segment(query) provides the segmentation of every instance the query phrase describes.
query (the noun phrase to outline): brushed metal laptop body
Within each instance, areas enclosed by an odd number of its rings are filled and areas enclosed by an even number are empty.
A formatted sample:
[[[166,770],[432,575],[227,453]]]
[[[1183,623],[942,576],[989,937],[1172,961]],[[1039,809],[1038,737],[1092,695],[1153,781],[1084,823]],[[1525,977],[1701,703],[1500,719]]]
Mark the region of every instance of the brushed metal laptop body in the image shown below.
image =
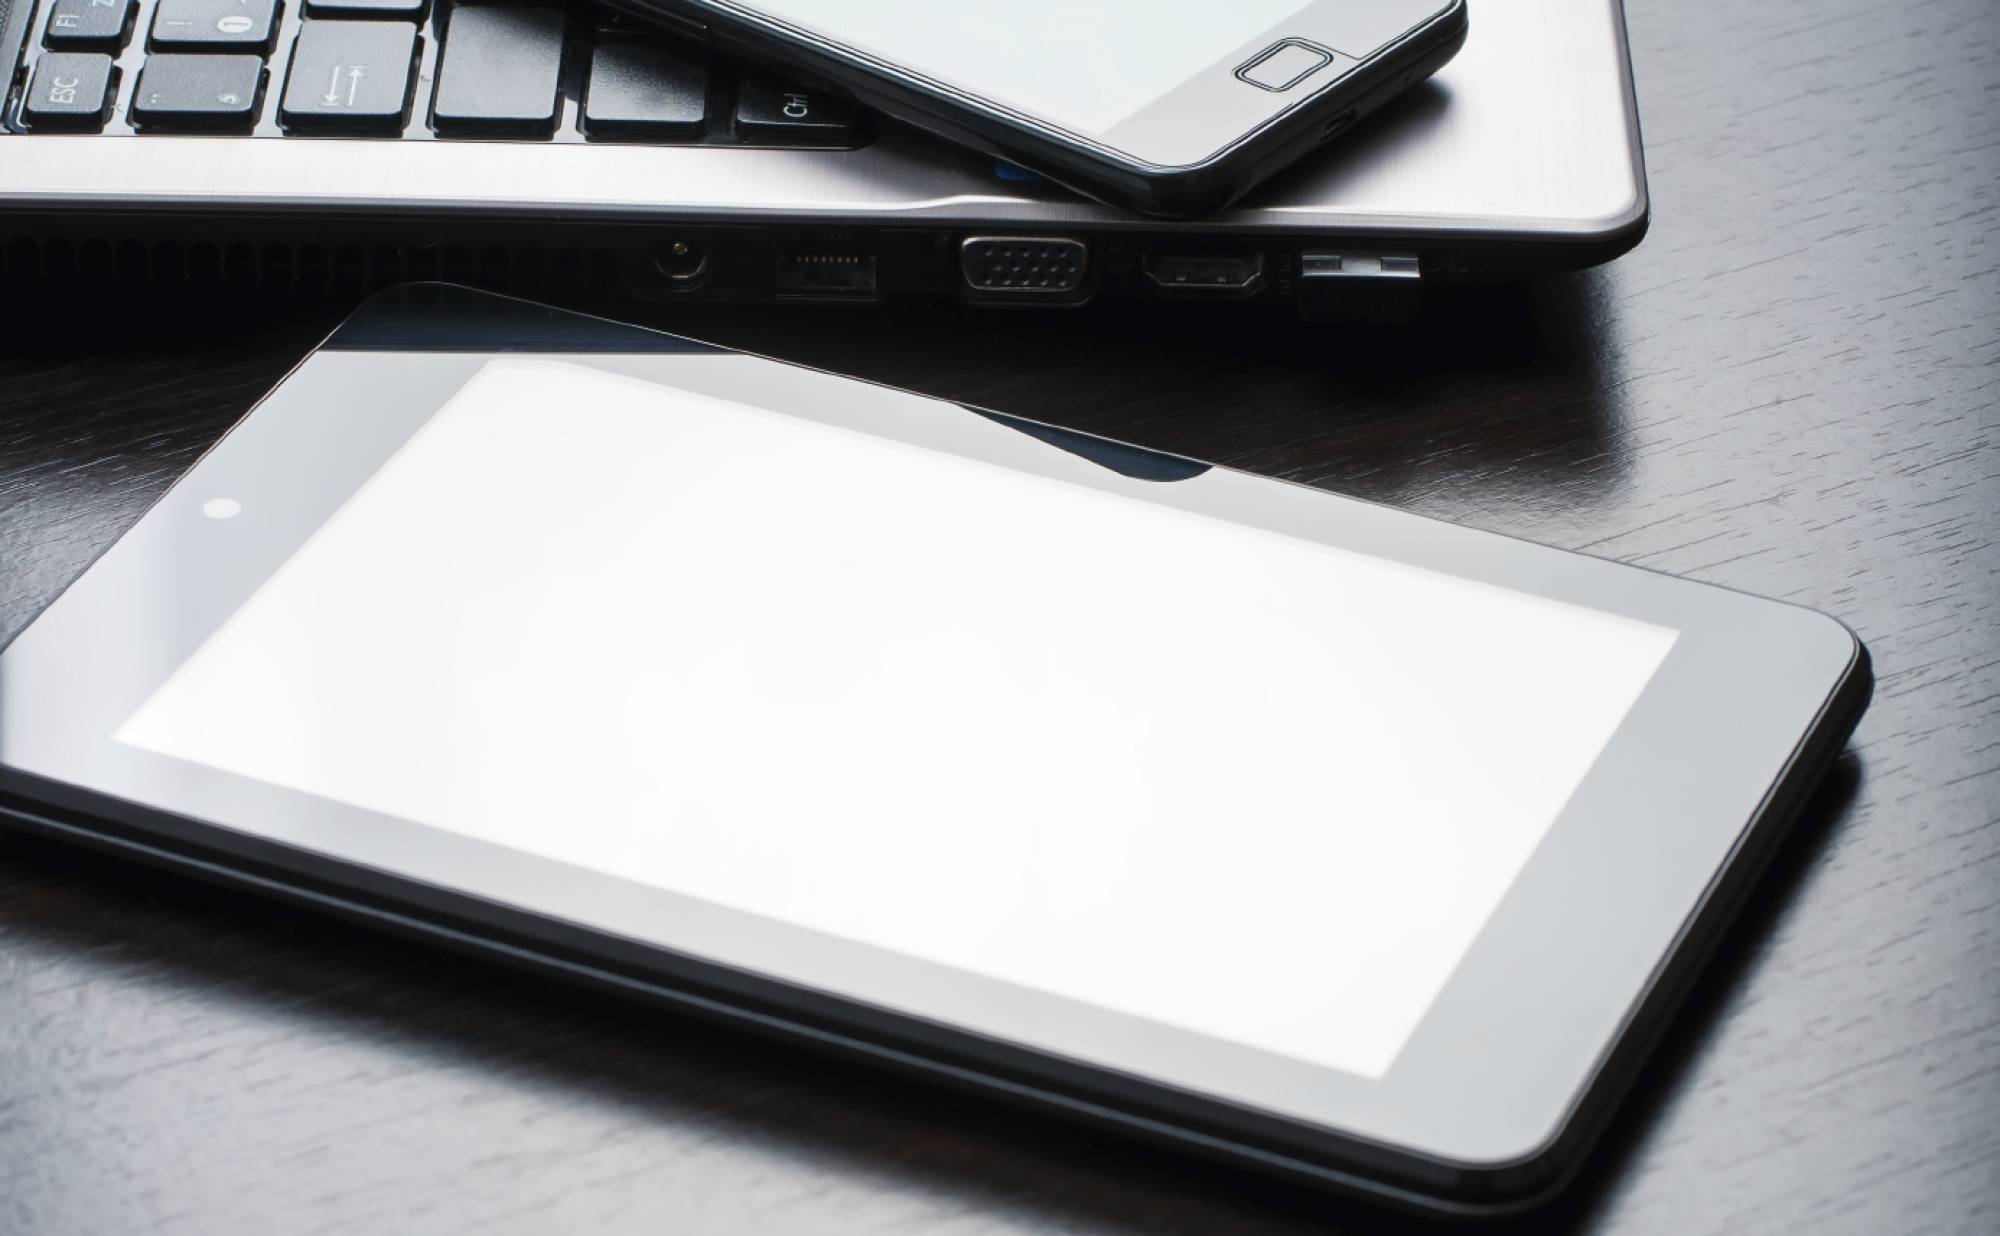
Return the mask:
[[[1603,262],[1638,243],[1649,209],[1620,0],[1520,0],[1475,11],[1465,49],[1434,78],[1229,211],[1187,224],[1137,218],[848,108],[839,101],[717,62],[692,46],[596,9],[395,0],[240,0],[220,19],[218,0],[0,0],[0,54],[13,66],[0,142],[0,259],[9,278],[126,273],[153,278],[361,285],[443,276],[508,288],[594,284],[645,297],[859,299],[925,293],[991,303],[1077,303],[1101,294],[1226,301],[1293,298],[1311,315],[1437,280],[1504,277]],[[379,61],[384,44],[409,62],[401,102],[385,94],[396,72],[355,75],[356,45]],[[506,71],[484,82],[455,62],[495,64]],[[1054,274],[1038,280],[1010,275],[1024,261]]]

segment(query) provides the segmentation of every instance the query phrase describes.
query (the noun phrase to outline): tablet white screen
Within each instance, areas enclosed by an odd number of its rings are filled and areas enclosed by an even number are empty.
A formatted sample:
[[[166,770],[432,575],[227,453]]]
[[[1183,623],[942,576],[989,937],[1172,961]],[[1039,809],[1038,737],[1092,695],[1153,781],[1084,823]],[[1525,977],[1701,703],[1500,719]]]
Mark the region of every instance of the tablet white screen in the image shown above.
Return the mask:
[[[329,519],[120,729],[121,742],[1172,1026],[1366,1076],[1383,1075],[1672,643],[1672,631],[1108,493],[556,360],[493,360]],[[718,355],[688,363],[757,365]]]

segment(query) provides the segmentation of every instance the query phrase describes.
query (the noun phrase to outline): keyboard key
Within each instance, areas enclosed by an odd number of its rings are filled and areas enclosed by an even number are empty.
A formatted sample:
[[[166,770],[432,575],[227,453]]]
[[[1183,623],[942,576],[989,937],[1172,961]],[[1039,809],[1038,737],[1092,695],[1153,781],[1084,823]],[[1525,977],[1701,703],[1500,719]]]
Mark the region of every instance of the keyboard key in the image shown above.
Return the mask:
[[[460,6],[452,10],[442,46],[432,112],[433,124],[440,133],[506,133],[545,136],[553,133],[559,106],[558,89],[564,40],[565,12],[561,7]]]
[[[150,45],[157,49],[227,48],[232,50],[269,48],[276,22],[278,0],[159,0],[151,27]]]
[[[51,47],[98,47],[113,51],[125,43],[137,7],[136,0],[55,0],[44,33],[44,45]]]
[[[148,57],[140,71],[132,98],[132,117],[135,124],[150,129],[247,129],[254,125],[260,106],[264,66],[260,57],[249,55],[201,55],[155,54]]]
[[[23,99],[21,116],[35,129],[93,130],[101,127],[113,93],[115,67],[110,56],[100,54],[49,52],[39,56]]]
[[[407,23],[310,21],[303,24],[295,43],[279,116],[285,127],[323,131],[397,131],[406,123],[410,104],[411,82],[418,40],[416,27]]]
[[[421,20],[429,8],[429,0],[305,0],[305,12],[309,17],[335,19],[382,19],[416,21]]]
[[[582,119],[583,132],[593,137],[637,138],[659,141],[700,141],[705,132],[708,73],[705,63],[675,46],[649,41],[610,41],[593,49]]]
[[[779,82],[757,74],[746,74],[739,87],[735,118],[738,136],[746,142],[780,145],[850,145],[856,141],[856,112],[848,101]]]

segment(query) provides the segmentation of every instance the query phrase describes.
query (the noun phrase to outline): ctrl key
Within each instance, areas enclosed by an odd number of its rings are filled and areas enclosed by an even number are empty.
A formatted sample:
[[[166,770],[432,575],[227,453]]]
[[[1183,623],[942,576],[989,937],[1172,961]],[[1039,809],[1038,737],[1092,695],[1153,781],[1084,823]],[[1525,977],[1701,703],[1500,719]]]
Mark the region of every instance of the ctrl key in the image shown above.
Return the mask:
[[[37,60],[22,105],[22,117],[33,130],[95,130],[101,128],[111,100],[116,70],[111,56],[92,53],[51,53],[43,53]]]

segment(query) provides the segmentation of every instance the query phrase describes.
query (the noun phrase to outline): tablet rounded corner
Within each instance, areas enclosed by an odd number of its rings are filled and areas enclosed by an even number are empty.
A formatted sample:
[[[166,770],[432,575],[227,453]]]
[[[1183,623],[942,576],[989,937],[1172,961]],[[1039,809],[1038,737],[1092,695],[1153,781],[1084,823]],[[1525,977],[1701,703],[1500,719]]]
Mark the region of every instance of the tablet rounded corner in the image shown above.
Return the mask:
[[[1531,1212],[1551,1202],[1565,1190],[1579,1171],[1587,1146],[1577,1139],[1569,1113],[1563,1114],[1551,1125],[1479,1145],[1468,1145],[1437,1153],[1436,1166],[1443,1169],[1444,1186],[1433,1193],[1429,1207],[1445,1214],[1468,1219],[1502,1218]]]
[[[1835,675],[1833,694],[1860,692],[1864,703],[1872,694],[1874,678],[1872,653],[1860,635],[1841,619],[1817,610],[1801,607],[1801,632],[1809,632],[1810,650],[1815,666],[1824,666]]]

